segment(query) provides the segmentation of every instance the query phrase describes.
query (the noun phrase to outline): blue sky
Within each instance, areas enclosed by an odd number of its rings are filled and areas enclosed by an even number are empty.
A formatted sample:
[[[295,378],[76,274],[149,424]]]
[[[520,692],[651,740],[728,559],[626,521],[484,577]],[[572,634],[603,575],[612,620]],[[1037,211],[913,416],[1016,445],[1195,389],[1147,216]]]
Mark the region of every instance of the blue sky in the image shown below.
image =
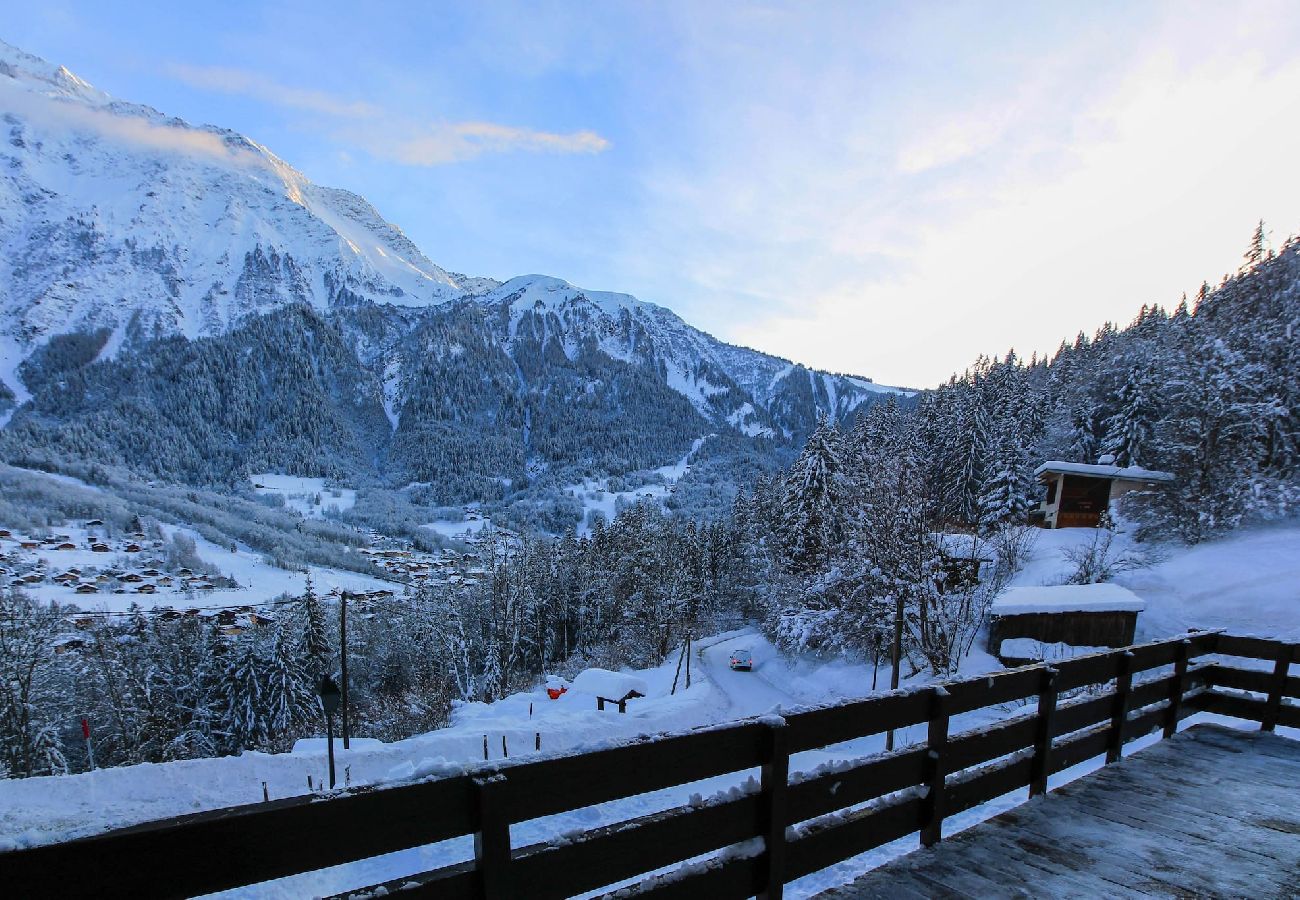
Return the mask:
[[[915,386],[932,385],[984,353],[1051,351],[1063,337],[1132,316],[1143,302],[1168,303],[1235,268],[1256,220],[1265,218],[1278,245],[1300,219],[1300,181],[1293,174],[1300,136],[1300,7],[1288,3],[874,3],[184,4],[44,2],[6,10],[0,38],[67,67],[104,90],[190,120],[229,126],[261,142],[316,181],[361,192],[441,266],[472,275],[554,274],[588,288],[626,291],[665,305],[717,336],[818,366]]]

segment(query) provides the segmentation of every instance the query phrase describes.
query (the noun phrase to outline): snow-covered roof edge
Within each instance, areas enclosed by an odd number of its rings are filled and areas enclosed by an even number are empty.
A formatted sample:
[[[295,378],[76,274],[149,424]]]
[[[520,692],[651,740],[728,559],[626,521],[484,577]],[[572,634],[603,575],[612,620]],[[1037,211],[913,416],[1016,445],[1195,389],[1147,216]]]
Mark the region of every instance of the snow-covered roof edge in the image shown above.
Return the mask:
[[[1138,466],[1123,467],[1112,465],[1085,464],[1054,460],[1049,460],[1038,466],[1034,471],[1035,477],[1047,472],[1137,481],[1171,482],[1176,479],[1172,473],[1148,469]]]
[[[1116,584],[1100,583],[1083,585],[1027,586],[1011,588],[995,599],[990,610],[992,614],[1002,616],[1041,613],[1085,612],[1142,612],[1146,603],[1134,593]]]

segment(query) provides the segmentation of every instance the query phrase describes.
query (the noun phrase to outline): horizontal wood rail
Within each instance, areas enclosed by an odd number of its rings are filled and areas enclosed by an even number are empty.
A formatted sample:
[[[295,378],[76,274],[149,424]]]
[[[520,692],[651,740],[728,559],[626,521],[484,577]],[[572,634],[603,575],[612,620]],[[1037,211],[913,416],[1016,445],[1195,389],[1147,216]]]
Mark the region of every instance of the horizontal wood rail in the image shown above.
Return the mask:
[[[0,853],[0,883],[9,896],[110,897],[179,897],[228,889],[460,837],[473,837],[473,859],[370,888],[441,898],[562,897],[640,878],[637,895],[669,898],[780,897],[784,883],[911,833],[927,844],[942,839],[943,819],[1022,788],[1041,795],[1050,775],[1102,755],[1118,760],[1126,742],[1158,730],[1168,737],[1189,714],[1208,712],[1260,722],[1262,729],[1300,725],[1299,678],[1288,667],[1300,659],[1300,645],[1198,631],[1181,637],[774,717],[649,739],[595,752],[528,762],[486,764],[464,775],[383,789],[360,789],[327,799],[299,798],[178,817],[57,844]],[[587,831],[574,839],[513,847],[510,828],[518,823],[731,773],[754,775],[740,790]],[[925,725],[926,740],[888,753],[790,775],[790,755],[896,729]],[[961,732],[957,717],[995,706],[1008,715],[991,724]],[[1242,659],[1271,664],[1265,670],[1240,664]],[[713,856],[674,871],[678,863]]]

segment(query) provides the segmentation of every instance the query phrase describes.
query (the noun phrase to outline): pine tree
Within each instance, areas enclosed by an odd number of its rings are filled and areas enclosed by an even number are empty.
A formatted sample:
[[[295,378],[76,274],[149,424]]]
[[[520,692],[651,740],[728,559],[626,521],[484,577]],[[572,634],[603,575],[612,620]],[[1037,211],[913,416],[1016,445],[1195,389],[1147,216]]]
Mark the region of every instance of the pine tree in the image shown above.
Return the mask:
[[[1266,239],[1264,222],[1261,218],[1254,232],[1249,246],[1244,256],[1243,270],[1252,269],[1260,264],[1266,257]]]
[[[813,571],[824,562],[830,549],[841,537],[840,518],[842,511],[839,507],[843,490],[843,469],[840,434],[832,422],[824,418],[810,436],[803,450],[785,477],[779,529],[787,560],[792,571],[806,573]]]
[[[305,592],[302,598],[302,630],[301,650],[303,654],[302,669],[309,682],[314,684],[327,673],[333,653],[329,637],[330,631],[326,624],[325,611],[315,593],[310,571],[307,576]]]
[[[1106,430],[1102,445],[1105,452],[1114,456],[1116,466],[1141,466],[1151,440],[1156,413],[1151,382],[1145,370],[1135,365],[1129,368],[1127,375],[1116,396],[1117,411],[1106,420]]]

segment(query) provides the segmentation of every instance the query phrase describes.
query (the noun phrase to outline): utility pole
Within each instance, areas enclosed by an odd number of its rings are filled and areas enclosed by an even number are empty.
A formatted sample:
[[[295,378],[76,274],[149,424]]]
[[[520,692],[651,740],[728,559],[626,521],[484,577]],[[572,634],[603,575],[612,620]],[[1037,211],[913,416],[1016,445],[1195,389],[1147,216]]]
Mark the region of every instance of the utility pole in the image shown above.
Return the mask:
[[[347,634],[347,601],[350,593],[345,591],[340,594],[340,642],[341,664],[341,728],[343,745],[344,749],[350,749],[348,682],[347,661],[348,657]]]
[[[900,593],[896,598],[895,618],[892,653],[891,690],[897,690],[900,682],[901,652],[904,610],[904,600]],[[887,734],[886,743],[886,750],[891,752],[894,748],[894,730],[890,729]]]

